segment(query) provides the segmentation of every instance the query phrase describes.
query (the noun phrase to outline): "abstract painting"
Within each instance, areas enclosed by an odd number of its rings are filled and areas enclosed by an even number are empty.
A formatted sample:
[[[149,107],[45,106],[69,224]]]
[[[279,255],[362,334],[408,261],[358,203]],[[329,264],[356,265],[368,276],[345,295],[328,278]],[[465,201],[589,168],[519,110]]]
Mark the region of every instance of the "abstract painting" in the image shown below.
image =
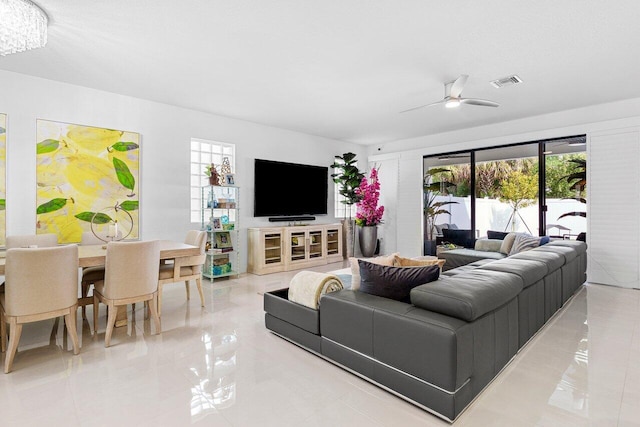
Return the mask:
[[[6,114],[0,114],[0,246],[5,246],[6,236],[6,209],[5,211],[6,203],[6,122],[7,118]]]
[[[37,234],[52,233],[57,234],[59,243],[76,243],[81,241],[83,232],[91,231],[92,224],[95,233],[107,233],[117,221],[124,238],[133,239],[139,238],[139,173],[140,137],[138,133],[43,120],[37,120],[36,170],[37,192]]]

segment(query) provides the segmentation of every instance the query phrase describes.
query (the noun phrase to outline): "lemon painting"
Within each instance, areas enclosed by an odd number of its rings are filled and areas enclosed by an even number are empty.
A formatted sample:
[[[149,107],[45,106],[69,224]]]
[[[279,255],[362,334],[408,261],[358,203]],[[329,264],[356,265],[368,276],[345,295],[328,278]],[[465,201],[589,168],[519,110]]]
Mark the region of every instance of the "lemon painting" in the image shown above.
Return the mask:
[[[6,228],[6,213],[5,209],[6,193],[6,176],[5,172],[6,148],[6,114],[0,114],[0,246],[5,246]]]
[[[83,231],[91,231],[92,218],[95,232],[106,232],[112,221],[122,219],[117,217],[118,211],[128,213],[124,233],[129,240],[139,238],[139,133],[70,124],[37,119],[36,173],[37,181],[37,234],[52,233],[57,234],[59,243],[76,243],[81,241]]]

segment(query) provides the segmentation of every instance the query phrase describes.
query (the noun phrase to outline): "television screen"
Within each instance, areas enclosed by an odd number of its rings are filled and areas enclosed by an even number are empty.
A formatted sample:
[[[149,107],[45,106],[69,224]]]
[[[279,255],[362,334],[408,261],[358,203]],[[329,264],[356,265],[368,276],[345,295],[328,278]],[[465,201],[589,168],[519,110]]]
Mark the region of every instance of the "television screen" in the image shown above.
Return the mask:
[[[328,167],[279,162],[266,160],[255,159],[255,168],[254,217],[294,216],[305,215],[327,215],[328,177]]]

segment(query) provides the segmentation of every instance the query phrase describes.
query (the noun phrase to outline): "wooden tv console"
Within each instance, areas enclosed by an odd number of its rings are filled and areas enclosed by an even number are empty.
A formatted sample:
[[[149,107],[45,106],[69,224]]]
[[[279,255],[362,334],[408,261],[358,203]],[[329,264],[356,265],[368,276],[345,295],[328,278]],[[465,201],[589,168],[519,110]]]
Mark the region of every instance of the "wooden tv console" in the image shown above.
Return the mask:
[[[260,275],[306,268],[336,262],[343,261],[342,223],[301,226],[266,227],[248,229],[248,272]]]

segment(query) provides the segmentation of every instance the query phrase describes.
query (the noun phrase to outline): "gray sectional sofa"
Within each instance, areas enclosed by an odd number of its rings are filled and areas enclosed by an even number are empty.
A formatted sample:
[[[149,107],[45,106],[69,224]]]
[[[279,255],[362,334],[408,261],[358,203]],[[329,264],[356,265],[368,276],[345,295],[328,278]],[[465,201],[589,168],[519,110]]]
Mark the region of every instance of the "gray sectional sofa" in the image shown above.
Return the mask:
[[[586,244],[574,241],[558,241],[500,260],[483,260],[444,273],[437,281],[418,286],[411,291],[411,303],[405,303],[350,290],[344,290],[323,296],[317,311],[289,302],[286,289],[265,294],[264,302],[266,327],[280,336],[344,368],[449,421],[454,420],[507,364],[526,343],[586,280]]]

